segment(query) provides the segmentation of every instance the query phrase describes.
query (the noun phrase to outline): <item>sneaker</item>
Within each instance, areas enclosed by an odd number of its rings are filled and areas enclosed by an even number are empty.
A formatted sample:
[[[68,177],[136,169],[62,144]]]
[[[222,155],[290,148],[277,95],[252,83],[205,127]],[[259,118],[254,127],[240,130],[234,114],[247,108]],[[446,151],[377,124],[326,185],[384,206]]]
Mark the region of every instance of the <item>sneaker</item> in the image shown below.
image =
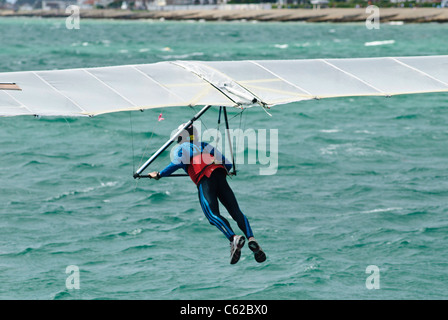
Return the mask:
[[[230,257],[231,258],[230,262],[231,264],[235,264],[239,261],[241,254],[241,249],[244,245],[245,244],[245,240],[244,236],[236,235],[235,235],[232,242],[230,242],[230,246],[231,250]]]
[[[260,263],[265,261],[266,260],[266,256],[265,254],[255,239],[251,238],[249,241],[248,245],[251,251],[254,252],[254,257],[256,261]]]

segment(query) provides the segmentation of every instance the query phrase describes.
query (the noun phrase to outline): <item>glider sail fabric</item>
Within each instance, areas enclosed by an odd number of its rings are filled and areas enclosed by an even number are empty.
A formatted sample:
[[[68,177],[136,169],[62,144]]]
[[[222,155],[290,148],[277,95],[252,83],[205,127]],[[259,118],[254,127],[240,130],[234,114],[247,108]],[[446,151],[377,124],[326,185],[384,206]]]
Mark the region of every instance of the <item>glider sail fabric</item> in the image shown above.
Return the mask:
[[[448,56],[423,56],[419,57],[395,57],[373,58],[284,60],[248,61],[184,61],[162,62],[151,64],[116,66],[96,68],[0,73],[0,84],[15,84],[15,89],[10,85],[0,86],[0,116],[34,115],[45,116],[90,116],[112,112],[178,106],[213,105],[220,106],[249,107],[255,105],[270,106],[311,99],[351,96],[389,96],[394,95],[433,92],[448,92]]]

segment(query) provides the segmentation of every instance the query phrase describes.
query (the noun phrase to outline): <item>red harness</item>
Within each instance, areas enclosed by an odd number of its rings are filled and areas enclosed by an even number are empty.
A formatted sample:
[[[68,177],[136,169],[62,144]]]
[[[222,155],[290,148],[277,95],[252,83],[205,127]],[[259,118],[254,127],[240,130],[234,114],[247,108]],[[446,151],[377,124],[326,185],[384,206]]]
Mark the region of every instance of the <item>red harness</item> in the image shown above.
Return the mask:
[[[191,159],[191,163],[187,165],[187,170],[188,174],[194,183],[197,185],[204,176],[210,177],[213,171],[219,168],[226,168],[221,164],[215,164],[216,159],[208,153],[204,153],[195,156]]]

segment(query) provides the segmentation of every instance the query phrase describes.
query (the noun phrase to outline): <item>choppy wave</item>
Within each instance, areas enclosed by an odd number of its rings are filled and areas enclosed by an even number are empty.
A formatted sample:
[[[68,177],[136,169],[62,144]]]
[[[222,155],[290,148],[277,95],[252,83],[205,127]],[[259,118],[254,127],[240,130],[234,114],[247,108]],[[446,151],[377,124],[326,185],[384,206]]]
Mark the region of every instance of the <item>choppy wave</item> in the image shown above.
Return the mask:
[[[117,185],[119,181],[110,181],[112,182],[108,182],[104,183],[102,181],[99,185],[86,187],[84,188],[67,191],[64,192],[58,195],[46,199],[44,200],[50,202],[59,200],[67,197],[79,195],[92,193],[92,192],[100,189],[113,187]]]
[[[194,110],[183,106],[163,109],[164,122],[156,122],[161,110],[68,119],[15,117],[0,119],[0,139],[2,154],[0,194],[1,231],[0,246],[0,299],[248,299],[446,299],[448,295],[440,280],[446,278],[447,205],[446,144],[448,115],[445,95],[427,95],[325,99],[272,107],[272,118],[258,108],[251,108],[242,120],[243,128],[278,128],[278,170],[274,176],[259,176],[260,163],[241,165],[237,176],[228,181],[268,259],[264,264],[257,264],[246,244],[238,265],[229,265],[229,242],[216,227],[210,225],[199,204],[196,186],[187,178],[141,179],[133,180],[133,165],[163,144],[171,130],[194,115]],[[149,63],[172,59],[235,60],[306,59],[428,54],[446,54],[448,38],[431,36],[448,33],[448,26],[440,24],[390,26],[385,23],[381,25],[382,38],[361,24],[265,23],[183,23],[148,21],[83,21],[81,30],[52,29],[55,21],[42,19],[0,19],[0,28],[9,31],[2,34],[2,56],[0,70],[7,71],[93,67],[111,65]],[[380,290],[368,290],[365,285],[368,265],[378,265],[382,281]],[[65,289],[66,269],[71,264],[80,268],[80,290]],[[207,127],[217,127],[218,112],[213,110],[201,119]],[[164,154],[148,169],[161,170],[169,160],[169,154]],[[238,227],[222,205],[219,209],[239,234]],[[238,117],[231,121],[231,128],[240,126]]]

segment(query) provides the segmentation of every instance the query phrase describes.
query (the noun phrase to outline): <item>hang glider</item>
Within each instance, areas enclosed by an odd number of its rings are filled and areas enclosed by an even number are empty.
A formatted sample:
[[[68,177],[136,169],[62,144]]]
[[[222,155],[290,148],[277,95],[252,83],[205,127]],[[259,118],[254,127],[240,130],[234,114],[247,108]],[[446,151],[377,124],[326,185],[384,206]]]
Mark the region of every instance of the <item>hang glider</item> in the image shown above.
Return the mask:
[[[208,105],[243,108],[258,105],[266,107],[303,100],[351,96],[386,96],[432,92],[448,92],[448,56],[422,56],[420,57],[394,57],[372,58],[250,61],[175,61],[150,64],[44,71],[31,71],[0,73],[0,116],[36,115],[43,116],[91,116],[112,112],[178,106]]]
[[[220,106],[224,112],[228,129],[226,107],[246,108],[258,105],[264,108],[303,100],[352,96],[390,96],[394,95],[436,92],[448,92],[448,56],[439,56],[331,59],[251,61],[177,61],[138,65],[45,71],[33,71],[0,73],[0,116],[36,115],[41,116],[92,116],[105,113],[176,106],[204,106],[201,110],[147,160],[134,174],[134,178],[148,178],[142,172],[165,150],[173,143],[179,133],[199,118],[212,106]]]

